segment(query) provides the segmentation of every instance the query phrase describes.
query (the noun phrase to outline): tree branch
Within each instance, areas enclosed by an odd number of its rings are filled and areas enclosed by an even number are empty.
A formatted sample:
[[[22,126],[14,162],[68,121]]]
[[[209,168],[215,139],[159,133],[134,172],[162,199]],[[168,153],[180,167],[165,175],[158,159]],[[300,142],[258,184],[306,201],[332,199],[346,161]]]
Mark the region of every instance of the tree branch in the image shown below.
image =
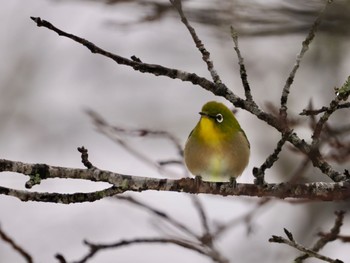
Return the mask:
[[[135,70],[144,73],[148,73],[152,74],[156,76],[166,76],[173,79],[177,79],[193,83],[194,85],[198,85],[205,89],[210,91],[219,96],[228,97],[236,103],[242,103],[242,99],[241,99],[230,91],[224,84],[220,83],[217,84],[195,74],[175,69],[168,68],[160,65],[155,64],[151,64],[145,63],[140,60],[130,59],[114,54],[103,49],[97,46],[91,42],[87,40],[69,33],[63,31],[53,25],[49,22],[38,17],[30,17],[36,23],[38,27],[44,27],[57,33],[58,35],[66,37],[74,41],[83,45],[91,51],[92,53],[97,54],[110,58],[118,64],[129,66]]]
[[[325,234],[323,233],[321,234],[321,238],[317,241],[311,249],[312,251],[317,252],[321,250],[326,244],[337,239],[340,232],[340,229],[343,224],[344,217],[345,213],[345,211],[337,211],[335,212],[336,218],[334,225],[330,231],[330,232]],[[300,263],[305,259],[309,258],[310,256],[306,253],[294,259],[295,263]]]
[[[207,68],[210,73],[213,80],[215,84],[220,84],[222,83],[220,78],[217,72],[214,68],[213,62],[210,58],[210,54],[208,50],[205,47],[203,43],[199,38],[195,30],[190,24],[183,11],[182,6],[182,1],[180,0],[170,0],[171,4],[175,7],[179,14],[181,18],[181,20],[188,30],[198,50],[201,52],[203,61],[207,64]]]
[[[296,73],[300,65],[302,58],[309,48],[310,43],[312,42],[315,36],[315,34],[319,27],[326,9],[333,1],[334,0],[327,0],[326,4],[325,5],[312,25],[306,38],[302,43],[302,47],[297,57],[296,62],[286,82],[282,92],[280,114],[283,119],[286,120],[287,116],[287,104],[288,96],[290,92],[290,88],[294,80],[295,76]]]
[[[254,103],[253,97],[252,96],[250,86],[247,77],[247,72],[245,67],[244,60],[241,54],[238,43],[238,34],[236,30],[235,30],[233,26],[231,26],[231,35],[234,45],[234,49],[236,52],[238,59],[238,63],[240,67],[240,74],[243,87],[245,91],[245,96],[247,100]]]
[[[214,94],[225,98],[237,107],[247,110],[279,131],[283,133],[288,132],[283,122],[278,118],[259,109],[254,102],[242,99],[229,90],[223,83],[217,84],[195,74],[182,71],[175,69],[167,68],[159,65],[143,63],[138,59],[131,60],[108,52],[98,47],[94,44],[84,39],[69,33],[67,33],[57,28],[50,23],[38,17],[30,17],[39,27],[45,27],[55,32],[60,35],[71,39],[87,47],[92,53],[96,53],[107,57],[115,61],[116,63],[129,66],[135,70],[143,73],[145,72],[153,74],[157,76],[159,75],[166,76],[173,79],[179,79],[183,81],[188,81],[196,85],[198,85]],[[287,140],[294,145],[294,146],[309,157],[315,167],[319,168],[324,174],[330,177],[333,181],[338,182],[348,180],[347,176],[336,171],[319,155],[314,155],[310,145],[298,137],[296,133],[293,133]]]
[[[177,239],[169,238],[160,238],[157,237],[153,238],[138,238],[127,240],[122,240],[118,242],[109,244],[95,244],[87,241],[83,242],[91,249],[81,260],[75,261],[73,263],[84,263],[91,259],[94,255],[103,250],[114,249],[135,244],[172,244],[191,250],[195,251],[200,254],[208,256],[214,261],[220,263],[228,263],[227,260],[214,253],[210,253],[210,251],[206,251],[205,248],[198,246],[198,244]]]
[[[284,183],[276,184],[268,184],[263,187],[252,184],[238,184],[234,189],[230,183],[198,182],[192,178],[184,178],[177,180],[152,178],[120,174],[95,168],[89,169],[78,169],[38,164],[32,164],[0,159],[0,172],[13,172],[28,175],[36,174],[36,176],[42,180],[49,178],[63,178],[80,179],[101,182],[106,182],[112,184],[113,186],[100,191],[88,193],[80,193],[68,194],[37,192],[32,192],[12,189],[5,187],[0,187],[0,194],[11,196],[15,197],[23,201],[31,201],[48,202],[68,204],[70,203],[89,202],[98,200],[128,191],[134,191],[138,192],[150,190],[210,194],[226,196],[231,195],[265,197],[274,197],[283,199],[288,198],[301,198],[311,200],[336,201],[349,199],[350,195],[350,182],[329,183],[315,182],[317,183],[297,184]]]
[[[332,259],[326,256],[320,254],[315,251],[306,248],[300,244],[295,241],[293,236],[292,233],[285,229],[284,230],[285,232],[288,238],[288,239],[282,237],[273,235],[269,240],[269,242],[280,243],[286,244],[297,249],[298,250],[305,253],[310,257],[314,257],[327,262],[334,263],[344,263],[344,262],[338,259]]]
[[[325,107],[325,106],[319,109],[315,110],[304,109],[299,115],[306,116],[313,115],[317,115],[323,112],[329,111],[329,107]],[[350,102],[345,103],[339,104],[337,106],[337,110],[340,109],[345,109],[350,108]]]
[[[278,141],[277,145],[274,151],[266,160],[261,166],[260,168],[254,167],[253,170],[253,174],[255,178],[254,183],[258,185],[262,185],[266,184],[265,180],[264,179],[265,170],[271,168],[276,161],[277,161],[279,157],[278,156],[281,151],[283,146],[292,132],[292,131],[282,134],[282,138]]]

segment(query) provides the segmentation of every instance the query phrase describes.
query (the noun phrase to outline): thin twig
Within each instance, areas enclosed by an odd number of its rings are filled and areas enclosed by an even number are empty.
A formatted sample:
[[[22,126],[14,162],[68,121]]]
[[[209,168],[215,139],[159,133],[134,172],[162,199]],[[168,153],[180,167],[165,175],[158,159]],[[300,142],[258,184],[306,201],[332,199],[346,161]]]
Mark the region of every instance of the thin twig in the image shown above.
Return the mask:
[[[265,161],[260,167],[261,168],[254,167],[253,172],[253,174],[255,178],[254,183],[258,185],[265,185],[266,183],[264,179],[265,170],[271,168],[276,161],[277,161],[279,157],[278,156],[281,151],[283,146],[288,139],[289,137],[292,133],[292,131],[290,131],[283,134],[282,133],[282,137],[278,142],[276,148],[274,151]]]
[[[55,257],[59,262],[60,263],[67,263],[67,262],[64,256],[58,253],[58,254],[55,255]]]
[[[336,94],[335,98],[331,101],[329,106],[327,109],[320,118],[318,122],[316,124],[312,138],[311,149],[316,151],[319,146],[320,140],[320,136],[323,129],[323,128],[330,117],[338,108],[339,103],[344,100],[348,100],[347,99],[350,94],[350,75],[347,80],[342,87],[336,89]]]
[[[300,65],[302,58],[309,48],[309,46],[313,40],[315,36],[315,34],[319,27],[323,18],[323,16],[329,4],[330,4],[334,1],[331,0],[327,0],[327,1],[323,8],[320,12],[318,16],[311,27],[307,36],[305,40],[303,41],[301,50],[296,59],[296,62],[286,82],[282,92],[281,99],[281,104],[280,113],[281,117],[285,120],[287,119],[287,104],[288,96],[290,92],[290,88],[292,84],[294,81],[295,75]]]
[[[332,228],[329,232],[330,233],[320,233],[321,238],[317,241],[311,249],[312,251],[317,252],[321,250],[326,244],[333,241],[337,239],[340,232],[340,229],[343,223],[344,215],[345,215],[345,211],[336,211],[335,214],[336,215],[336,219]],[[304,260],[310,257],[308,254],[303,254],[298,257],[294,260],[295,262],[296,263],[300,263]]]
[[[182,177],[179,175],[164,169],[164,165],[161,165],[157,162],[148,157],[148,155],[142,153],[131,146],[124,140],[120,137],[119,133],[121,132],[125,133],[126,131],[122,129],[117,128],[111,125],[99,115],[95,112],[91,110],[86,111],[94,123],[98,131],[106,136],[114,142],[121,146],[125,150],[146,164],[154,168],[162,174],[174,177]],[[156,133],[159,137],[161,135],[171,139],[177,147],[179,151],[179,144],[175,138],[176,137],[170,137],[170,133],[162,132],[149,131],[149,134],[155,135]],[[143,134],[146,134],[144,129],[142,130]],[[141,132],[138,129],[137,132]]]
[[[313,257],[327,262],[334,263],[344,263],[344,262],[338,259],[333,259],[326,256],[320,254],[315,251],[306,248],[300,244],[295,241],[293,235],[289,231],[285,229],[285,232],[288,238],[288,239],[278,236],[273,235],[269,240],[269,242],[280,243],[282,243],[290,246],[295,248],[300,251],[306,253],[309,257]]]
[[[350,236],[348,235],[337,235],[337,239],[345,243],[349,243],[350,241]],[[321,235],[322,237],[322,234]]]
[[[304,116],[317,115],[323,112],[329,111],[329,107],[323,106],[322,108],[315,110],[305,109],[300,113],[298,114]],[[340,109],[345,109],[350,108],[350,102],[345,102],[347,103],[338,104],[337,106],[337,110]]]
[[[123,240],[115,243],[107,244],[95,244],[87,241],[83,242],[90,248],[90,251],[81,259],[73,262],[76,263],[84,263],[91,259],[94,255],[103,250],[112,249],[131,245],[136,244],[173,244],[196,252],[203,255],[208,256],[215,262],[220,263],[228,263],[228,260],[221,257],[213,251],[207,251],[203,248],[202,248],[197,244],[190,242],[169,238],[160,238],[157,237],[153,238],[138,238],[127,240]]]
[[[254,102],[251,92],[250,86],[247,77],[247,72],[245,67],[244,60],[241,54],[238,43],[238,34],[236,30],[235,30],[233,26],[231,26],[231,35],[234,45],[234,49],[236,52],[238,59],[238,63],[240,67],[240,74],[242,82],[245,92],[245,96],[247,100],[247,101]]]
[[[148,137],[163,138],[169,140],[176,148],[178,153],[182,158],[183,154],[183,149],[180,141],[177,137],[170,133],[171,132],[161,130],[143,129],[136,129],[126,128],[118,126],[115,126],[109,125],[114,131],[116,133],[120,134],[124,134],[128,136],[137,137],[142,137],[146,136]],[[95,117],[97,117],[96,122],[101,121],[102,121],[102,124],[106,125],[106,123],[97,113],[92,110],[87,110],[88,115],[95,119]]]
[[[244,214],[238,217],[234,218],[223,224],[218,224],[217,228],[213,231],[212,235],[213,239],[217,239],[220,237],[230,229],[239,224],[244,223],[247,225],[247,231],[248,235],[252,230],[252,228],[251,224],[253,219],[262,209],[267,207],[266,205],[273,199],[269,198],[263,198],[258,201],[258,202],[253,208]]]
[[[148,73],[152,74],[156,76],[166,76],[172,79],[178,79],[183,81],[187,81],[200,86],[205,89],[210,91],[219,96],[227,97],[230,101],[238,106],[242,107],[245,102],[233,93],[222,83],[215,83],[203,77],[198,76],[194,73],[191,73],[176,69],[169,68],[159,65],[155,64],[151,64],[140,62],[141,60],[133,58],[134,59],[128,59],[124,57],[114,54],[103,49],[97,46],[93,43],[87,40],[72,34],[66,32],[56,27],[48,21],[44,20],[39,17],[31,17],[38,27],[44,27],[57,33],[58,35],[66,37],[76,42],[81,44],[91,51],[92,53],[101,55],[109,58],[116,62],[117,64],[124,65],[131,67],[135,70],[144,73]]]
[[[87,169],[95,168],[91,162],[89,161],[88,156],[88,151],[83,145],[82,147],[78,147],[77,149],[81,154],[81,158],[82,162]]]
[[[181,20],[188,30],[198,50],[201,52],[203,61],[207,64],[207,68],[210,73],[213,80],[215,84],[221,84],[222,82],[217,72],[214,67],[213,62],[210,58],[210,53],[205,47],[203,43],[199,38],[195,30],[190,24],[182,9],[182,1],[180,0],[170,0],[170,3],[175,7],[179,14],[181,18]]]
[[[0,237],[3,241],[7,243],[17,252],[29,263],[33,263],[33,260],[31,255],[20,246],[2,230],[1,226],[0,228]]]
[[[201,202],[198,196],[191,196],[194,206],[198,212],[202,227],[203,227],[203,233],[204,233],[200,239],[204,244],[211,246],[212,244],[212,237],[208,222],[208,219],[202,203]]]
[[[138,200],[133,197],[129,196],[122,195],[118,195],[114,197],[118,199],[118,200],[122,200],[127,201],[134,205],[136,205],[150,212],[154,215],[161,218],[167,222],[172,225],[177,229],[190,236],[196,239],[200,239],[199,235],[198,235],[184,224],[162,211]]]
[[[201,254],[205,255],[205,252],[200,248],[192,244],[187,243],[174,239],[163,238],[159,238],[155,237],[156,238],[138,238],[127,240],[123,240],[115,243],[107,244],[94,244],[90,242],[86,241],[84,242],[90,249],[90,251],[81,259],[73,262],[76,263],[84,263],[91,259],[94,255],[103,250],[112,249],[131,245],[136,244],[164,244],[168,243],[180,246],[197,252]]]

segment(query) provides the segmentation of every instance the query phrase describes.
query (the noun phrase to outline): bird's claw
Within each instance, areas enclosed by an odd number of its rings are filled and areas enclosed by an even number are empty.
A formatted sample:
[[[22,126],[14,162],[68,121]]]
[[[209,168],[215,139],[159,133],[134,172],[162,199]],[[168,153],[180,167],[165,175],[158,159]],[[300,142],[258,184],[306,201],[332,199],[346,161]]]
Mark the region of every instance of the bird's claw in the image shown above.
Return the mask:
[[[230,187],[235,188],[236,188],[237,184],[236,178],[234,177],[230,177],[230,182],[229,180]]]

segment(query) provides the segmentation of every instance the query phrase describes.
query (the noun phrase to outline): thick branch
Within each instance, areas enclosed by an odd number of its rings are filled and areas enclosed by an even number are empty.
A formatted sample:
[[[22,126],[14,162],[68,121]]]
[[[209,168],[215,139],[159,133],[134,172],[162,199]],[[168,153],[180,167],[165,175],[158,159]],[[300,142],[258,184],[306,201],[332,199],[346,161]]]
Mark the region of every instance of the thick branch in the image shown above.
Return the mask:
[[[31,164],[0,159],[0,172],[14,172],[26,175],[34,175],[42,180],[49,178],[66,178],[79,179],[111,183],[113,186],[104,190],[88,193],[79,193],[69,194],[32,192],[12,189],[4,187],[0,187],[0,194],[12,196],[24,201],[31,201],[50,202],[67,204],[71,203],[96,201],[101,199],[128,191],[134,191],[139,192],[149,190],[210,194],[226,196],[230,195],[245,196],[287,198],[299,198],[313,200],[333,201],[346,200],[350,198],[350,182],[330,183],[321,183],[321,182],[302,184],[292,184],[288,183],[272,184],[268,184],[263,187],[252,184],[239,184],[235,187],[228,183],[198,182],[191,178],[184,178],[177,180],[152,178],[119,174],[94,168],[90,169],[78,169],[61,167],[38,164]]]

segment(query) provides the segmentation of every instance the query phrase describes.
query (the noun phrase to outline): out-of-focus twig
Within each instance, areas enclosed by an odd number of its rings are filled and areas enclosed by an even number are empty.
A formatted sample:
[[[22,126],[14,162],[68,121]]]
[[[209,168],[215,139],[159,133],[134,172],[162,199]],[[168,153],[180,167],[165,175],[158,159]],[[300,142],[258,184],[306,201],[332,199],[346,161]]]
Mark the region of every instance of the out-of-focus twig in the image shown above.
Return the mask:
[[[114,142],[121,146],[125,150],[146,164],[147,164],[154,168],[162,174],[165,175],[169,175],[175,177],[181,177],[179,175],[164,169],[164,163],[162,165],[148,157],[148,155],[142,153],[133,147],[128,144],[119,134],[126,134],[134,136],[143,136],[150,135],[155,136],[158,138],[164,137],[170,140],[176,146],[178,151],[181,156],[182,154],[182,150],[180,144],[176,138],[168,132],[162,131],[155,131],[143,129],[136,130],[132,130],[128,131],[125,129],[117,127],[111,125],[98,114],[91,110],[86,110],[87,113],[90,117],[94,123],[98,131],[106,136]],[[182,156],[179,157],[182,158]]]
[[[201,247],[194,243],[190,242],[183,241],[178,239],[167,238],[151,237],[146,238],[138,238],[118,241],[118,242],[107,244],[98,244],[87,241],[83,242],[89,247],[89,251],[82,259],[74,261],[74,263],[85,263],[89,260],[100,251],[128,246],[136,244],[171,244],[176,245],[180,247],[194,251],[198,253],[210,257],[214,262],[221,263],[229,263],[228,260],[215,253],[211,253],[204,248]]]
[[[217,239],[220,237],[230,229],[241,224],[246,224],[247,228],[247,233],[249,234],[252,230],[252,226],[251,224],[253,219],[262,209],[267,207],[266,205],[273,199],[267,198],[261,198],[253,208],[248,211],[244,214],[235,218],[234,218],[223,224],[218,224],[216,228],[212,233],[213,239]]]
[[[308,255],[308,257],[313,257],[327,262],[334,263],[344,263],[344,262],[338,259],[333,259],[329,257],[322,255],[311,249],[309,249],[300,244],[295,241],[293,236],[291,232],[286,229],[284,229],[285,234],[287,235],[287,239],[280,236],[277,236],[273,235],[269,240],[269,242],[285,244],[295,248],[300,251]]]
[[[82,259],[74,261],[74,263],[85,263],[94,256],[94,255],[103,250],[114,249],[121,247],[130,246],[130,245],[139,244],[172,244],[195,251],[203,255],[205,255],[205,251],[204,251],[200,248],[192,244],[184,242],[182,242],[176,239],[164,238],[153,237],[151,238],[138,238],[126,240],[122,240],[118,242],[109,244],[97,244],[86,241],[83,243],[89,247],[89,251]]]
[[[194,206],[198,212],[201,223],[203,230],[203,234],[201,238],[199,239],[205,244],[211,246],[213,241],[212,234],[210,230],[207,215],[203,206],[202,202],[200,201],[198,196],[191,196]]]
[[[337,239],[340,232],[340,229],[343,223],[345,212],[346,211],[336,211],[335,214],[336,215],[336,219],[332,228],[328,233],[318,233],[321,237],[313,246],[311,249],[312,251],[317,252],[321,250],[326,244],[333,241]],[[295,259],[295,263],[301,263],[306,259],[310,257],[310,255],[306,253],[302,255],[301,255]]]
[[[8,244],[25,259],[25,261],[29,263],[33,263],[34,262],[31,255],[22,247],[19,245],[10,237],[2,230],[1,225],[0,228],[0,238],[5,242]]]
[[[141,208],[145,209],[150,212],[154,215],[164,220],[175,227],[175,228],[179,230],[187,235],[196,239],[200,239],[200,236],[198,235],[184,224],[172,217],[168,214],[158,209],[153,207],[150,205],[140,201],[135,198],[128,195],[129,196],[122,195],[118,195],[114,197],[120,200],[126,201]]]
[[[313,115],[317,115],[323,112],[329,111],[329,107],[324,106],[319,109],[315,110],[304,109],[301,113],[298,113],[303,116],[303,115],[306,116]],[[350,108],[350,102],[345,102],[347,103],[342,103],[337,105],[337,109],[345,109]]]

